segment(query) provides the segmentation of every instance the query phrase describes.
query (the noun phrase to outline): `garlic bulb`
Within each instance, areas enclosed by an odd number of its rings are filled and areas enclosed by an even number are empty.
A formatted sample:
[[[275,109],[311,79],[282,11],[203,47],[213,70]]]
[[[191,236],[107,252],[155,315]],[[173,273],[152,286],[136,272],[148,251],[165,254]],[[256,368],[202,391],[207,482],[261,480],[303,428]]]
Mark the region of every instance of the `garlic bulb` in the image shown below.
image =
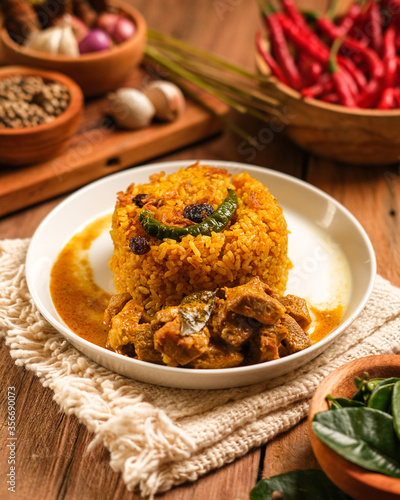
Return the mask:
[[[79,52],[78,43],[73,32],[71,20],[71,16],[65,15],[63,19],[55,26],[35,33],[28,39],[26,47],[33,50],[53,55],[65,55],[75,57],[79,56]]]
[[[155,114],[155,108],[151,102],[145,94],[136,89],[130,88],[122,88],[108,96],[111,114],[118,126],[129,129],[137,129],[149,126]]]
[[[174,121],[185,111],[185,98],[180,88],[171,82],[163,81],[155,81],[145,87],[143,91],[153,104],[156,110],[156,117],[161,120],[166,121]]]

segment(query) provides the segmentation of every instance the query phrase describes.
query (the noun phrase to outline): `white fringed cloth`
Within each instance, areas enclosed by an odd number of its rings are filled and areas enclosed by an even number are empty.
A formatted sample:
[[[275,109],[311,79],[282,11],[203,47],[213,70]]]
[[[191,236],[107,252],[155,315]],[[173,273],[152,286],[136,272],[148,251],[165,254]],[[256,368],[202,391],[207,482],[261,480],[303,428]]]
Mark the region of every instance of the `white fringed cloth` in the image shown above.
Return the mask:
[[[16,364],[32,371],[45,387],[49,387],[54,392],[54,399],[65,413],[75,415],[95,436],[90,446],[101,444],[110,450],[110,466],[120,473],[129,490],[138,490],[144,497],[167,491],[174,486],[189,481],[194,481],[209,471],[229,463],[294,426],[307,415],[310,399],[317,386],[332,370],[353,359],[376,354],[398,354],[400,350],[400,291],[378,275],[371,296],[362,314],[329,348],[307,365],[284,377],[248,387],[208,391],[171,389],[142,383],[116,374],[90,360],[78,351],[42,317],[29,295],[25,275],[25,258],[29,240],[2,240],[0,244],[0,332]]]

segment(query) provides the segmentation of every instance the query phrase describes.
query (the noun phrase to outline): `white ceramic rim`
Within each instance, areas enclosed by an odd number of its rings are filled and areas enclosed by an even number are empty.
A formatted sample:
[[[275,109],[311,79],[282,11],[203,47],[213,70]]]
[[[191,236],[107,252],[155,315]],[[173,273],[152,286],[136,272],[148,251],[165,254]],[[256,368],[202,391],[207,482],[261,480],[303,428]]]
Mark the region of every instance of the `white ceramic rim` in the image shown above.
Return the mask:
[[[126,376],[146,382],[173,387],[193,389],[217,389],[250,385],[291,371],[290,365],[298,367],[314,358],[346,330],[363,309],[372,291],[376,274],[376,260],[372,245],[364,229],[354,216],[342,205],[329,195],[308,183],[286,174],[265,168],[236,162],[203,159],[201,160],[189,160],[154,163],[125,170],[100,179],[76,191],[57,206],[39,225],[30,242],[26,260],[26,272],[28,288],[34,302],[46,320],[69,340],[72,344],[97,362]],[[348,221],[364,246],[363,251],[367,257],[364,262],[367,284],[357,305],[351,312],[348,318],[322,340],[304,350],[284,358],[254,365],[222,369],[195,370],[181,367],[177,368],[154,364],[126,357],[104,349],[85,340],[74,333],[50,313],[44,303],[35,283],[33,270],[36,258],[37,244],[46,232],[47,227],[51,220],[73,203],[76,198],[86,195],[111,179],[121,178],[121,190],[126,188],[127,181],[123,182],[124,177],[130,177],[132,182],[136,173],[141,173],[145,170],[157,169],[159,171],[174,167],[177,169],[191,165],[197,161],[207,165],[217,166],[238,172],[246,170],[254,174],[266,175],[272,179],[292,184],[298,189],[306,191],[308,195],[321,198],[331,205]],[[127,374],[125,370],[118,370],[113,367],[125,362],[132,363],[134,373],[136,367],[140,374]],[[147,376],[142,374],[143,370],[152,373]]]

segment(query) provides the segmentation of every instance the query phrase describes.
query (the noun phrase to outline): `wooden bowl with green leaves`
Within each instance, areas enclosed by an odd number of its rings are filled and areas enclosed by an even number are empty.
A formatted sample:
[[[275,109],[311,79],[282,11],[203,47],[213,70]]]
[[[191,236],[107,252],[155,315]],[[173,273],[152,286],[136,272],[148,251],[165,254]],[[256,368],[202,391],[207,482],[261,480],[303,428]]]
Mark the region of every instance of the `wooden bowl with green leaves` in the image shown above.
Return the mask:
[[[339,488],[356,500],[392,500],[400,498],[400,441],[395,429],[395,422],[399,423],[400,400],[399,385],[394,389],[397,377],[400,379],[400,355],[378,355],[357,359],[342,366],[330,374],[318,387],[311,401],[308,419],[309,434],[313,451],[322,469]],[[392,476],[377,472],[378,469],[391,472]],[[343,408],[331,410],[329,406],[337,404]],[[328,406],[327,395],[334,400]],[[363,468],[353,462],[363,463]],[[396,398],[395,404],[390,398]],[[354,384],[357,379],[358,387]],[[354,403],[355,399],[359,404]]]

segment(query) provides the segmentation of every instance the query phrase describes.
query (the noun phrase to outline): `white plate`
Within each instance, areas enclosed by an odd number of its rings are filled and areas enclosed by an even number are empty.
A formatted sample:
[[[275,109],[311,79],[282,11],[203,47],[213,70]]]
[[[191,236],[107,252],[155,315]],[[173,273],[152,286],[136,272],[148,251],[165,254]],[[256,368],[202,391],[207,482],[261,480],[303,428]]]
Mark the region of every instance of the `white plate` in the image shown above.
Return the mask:
[[[294,265],[290,273],[287,291],[305,297],[317,306],[335,306],[338,302],[346,307],[339,326],[322,340],[307,349],[284,358],[256,365],[218,370],[198,370],[161,366],[129,358],[96,346],[73,333],[63,322],[54,308],[49,287],[51,269],[59,253],[71,237],[99,216],[113,211],[117,192],[126,189],[130,183],[147,183],[150,175],[163,171],[170,173],[195,162],[187,161],[159,163],[127,170],[99,180],[77,191],[55,208],[42,222],[32,238],[27,255],[26,268],[28,286],[33,299],[43,316],[79,350],[100,364],[118,373],[145,382],[172,387],[195,389],[217,389],[254,384],[283,375],[307,363],[328,347],[354,320],[362,310],[372,290],[376,269],[375,257],[372,246],[364,230],[354,217],[341,205],[327,194],[304,182],[290,176],[263,168],[244,164],[211,160],[204,160],[200,163],[225,168],[232,173],[246,171],[267,186],[282,207],[291,232],[289,236],[289,255]],[[112,276],[106,264],[112,252],[112,244],[107,230],[93,243],[90,258],[97,284],[112,292]]]

